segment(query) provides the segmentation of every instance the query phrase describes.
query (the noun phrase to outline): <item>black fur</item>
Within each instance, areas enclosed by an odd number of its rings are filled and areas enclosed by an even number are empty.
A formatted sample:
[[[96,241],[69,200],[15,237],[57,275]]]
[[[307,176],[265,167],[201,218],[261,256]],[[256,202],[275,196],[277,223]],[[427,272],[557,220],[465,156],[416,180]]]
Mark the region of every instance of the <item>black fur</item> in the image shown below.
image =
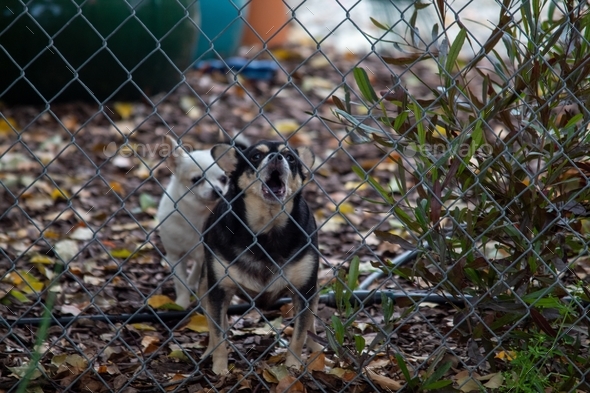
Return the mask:
[[[248,214],[245,203],[246,193],[240,187],[240,179],[252,179],[255,173],[260,173],[264,157],[269,156],[268,160],[279,160],[282,167],[287,163],[295,184],[303,184],[307,170],[300,161],[290,154],[284,144],[276,142],[261,142],[241,152],[235,151],[235,169],[229,174],[230,182],[229,190],[210,216],[204,230],[206,282],[202,282],[199,291],[206,296],[204,304],[213,323],[213,334],[223,335],[225,316],[220,314],[229,303],[229,298],[235,294],[247,300],[253,300],[257,308],[264,309],[283,296],[292,296],[296,311],[303,311],[296,335],[304,338],[308,328],[313,328],[313,317],[310,307],[317,306],[317,276],[319,260],[316,222],[299,189],[282,201],[282,207],[289,216],[286,220],[268,230],[264,228],[258,233],[248,226]],[[273,292],[252,290],[235,285],[226,279],[230,269],[238,272],[239,280],[253,287],[265,287],[280,278],[287,267],[299,284],[288,283],[282,288],[275,287]],[[224,276],[217,276],[215,268],[222,272],[218,258],[225,262]],[[278,177],[269,165],[270,176]],[[260,148],[265,150],[262,159],[258,158],[261,154]],[[262,208],[266,207],[265,202],[259,202]],[[296,149],[290,151],[300,154]],[[208,353],[216,349],[209,348]]]

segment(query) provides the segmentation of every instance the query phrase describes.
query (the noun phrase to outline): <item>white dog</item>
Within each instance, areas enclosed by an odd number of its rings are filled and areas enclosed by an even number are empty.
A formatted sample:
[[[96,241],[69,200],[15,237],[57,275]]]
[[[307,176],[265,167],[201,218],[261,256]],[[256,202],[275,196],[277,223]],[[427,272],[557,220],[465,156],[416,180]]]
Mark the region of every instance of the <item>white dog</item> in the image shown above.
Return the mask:
[[[193,151],[189,154],[173,140],[170,138],[172,145],[171,153],[166,164],[173,174],[159,205],[156,217],[160,224],[159,229],[159,234],[166,252],[165,258],[174,276],[176,296],[176,303],[186,309],[190,303],[191,290],[195,290],[200,278],[204,256],[201,233],[204,224],[221,197],[228,189],[228,179],[224,172],[216,165],[209,149]],[[237,137],[234,143],[240,148],[249,146],[249,142],[243,138]],[[189,258],[195,262],[187,278],[187,262]]]

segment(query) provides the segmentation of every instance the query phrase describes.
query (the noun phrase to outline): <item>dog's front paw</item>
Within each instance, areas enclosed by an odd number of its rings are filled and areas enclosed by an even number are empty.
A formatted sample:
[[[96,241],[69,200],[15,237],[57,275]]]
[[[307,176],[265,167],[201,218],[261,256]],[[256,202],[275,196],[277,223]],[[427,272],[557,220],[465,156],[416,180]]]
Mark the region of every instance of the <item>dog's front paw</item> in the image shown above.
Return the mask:
[[[309,349],[310,353],[323,351],[324,347],[320,344],[314,341],[310,338],[308,337],[307,341],[306,342],[307,348]]]
[[[215,362],[214,360],[212,370],[216,375],[221,375],[219,376],[225,375],[229,373],[227,361],[219,361]]]
[[[290,353],[288,353],[286,357],[285,366],[289,368],[293,367],[300,368],[301,368],[302,364],[300,360],[292,354]]]
[[[185,295],[179,295],[176,300],[175,303],[180,306],[184,309],[186,310],[189,306],[191,302],[190,299],[190,294]]]

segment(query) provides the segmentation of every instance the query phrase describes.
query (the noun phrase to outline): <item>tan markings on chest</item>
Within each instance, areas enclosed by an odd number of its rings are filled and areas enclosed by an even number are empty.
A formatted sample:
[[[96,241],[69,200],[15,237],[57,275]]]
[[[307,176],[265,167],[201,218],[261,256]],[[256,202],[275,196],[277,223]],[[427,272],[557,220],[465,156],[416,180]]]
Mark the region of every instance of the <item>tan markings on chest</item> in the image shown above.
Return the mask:
[[[301,258],[292,261],[288,263],[281,269],[274,264],[269,263],[267,276],[265,275],[266,280],[260,280],[241,269],[239,264],[246,263],[257,263],[246,259],[230,265],[227,261],[222,258],[213,263],[214,271],[220,285],[225,288],[232,290],[241,288],[253,293],[260,293],[265,292],[271,294],[277,294],[283,292],[289,284],[294,287],[298,288],[304,285],[317,262],[314,255],[308,254]]]

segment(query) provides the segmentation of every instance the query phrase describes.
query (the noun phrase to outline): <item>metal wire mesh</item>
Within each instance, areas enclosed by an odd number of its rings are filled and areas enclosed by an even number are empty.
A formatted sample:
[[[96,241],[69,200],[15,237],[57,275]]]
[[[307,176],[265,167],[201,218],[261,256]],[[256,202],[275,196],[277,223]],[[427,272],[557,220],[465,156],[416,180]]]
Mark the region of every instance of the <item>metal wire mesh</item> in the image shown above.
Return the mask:
[[[519,18],[522,2],[475,1],[397,2],[286,2],[284,20],[263,33],[251,25],[247,10],[255,4],[228,1],[236,15],[226,27],[208,37],[196,11],[200,3],[172,0],[163,15],[174,15],[158,31],[141,9],[159,2],[119,1],[126,13],[107,27],[95,25],[91,1],[65,2],[70,14],[59,26],[42,24],[43,13],[58,10],[42,2],[14,0],[0,11],[0,59],[9,78],[0,79],[0,100],[33,101],[35,105],[0,105],[0,226],[0,391],[22,391],[25,379],[34,391],[296,391],[385,391],[437,386],[436,368],[459,370],[448,380],[461,391],[512,387],[491,362],[526,358],[514,345],[524,322],[539,326],[540,333],[555,339],[523,372],[534,373],[550,355],[561,354],[569,368],[550,371],[570,378],[563,390],[581,391],[587,388],[588,323],[588,230],[586,204],[589,164],[564,143],[588,127],[587,100],[568,89],[578,67],[588,67],[584,59],[562,81],[566,103],[561,128],[574,130],[566,140],[543,128],[544,108],[523,101],[510,112],[518,121],[512,129],[498,130],[498,123],[481,117],[457,121],[458,128],[473,130],[478,122],[502,141],[479,147],[481,174],[514,154],[513,144],[527,142],[531,128],[544,134],[582,186],[556,196],[541,192],[536,202],[555,214],[544,229],[527,222],[509,221],[523,206],[497,197],[482,179],[455,190],[464,200],[449,201],[430,181],[433,172],[442,171],[454,129],[441,130],[442,151],[409,141],[421,126],[441,131],[435,117],[416,115],[416,122],[394,139],[379,123],[384,103],[408,95],[427,112],[462,82],[446,61],[455,55],[464,69],[483,59],[505,79],[505,87],[480,73],[483,90],[520,95],[518,78],[500,73],[497,59],[485,48],[497,27],[497,41],[544,33],[516,25],[517,33],[502,30],[506,23],[498,14]],[[285,370],[276,365],[286,350],[285,326],[297,318],[286,298],[279,301],[286,322],[256,308],[256,297],[230,307],[231,372],[220,377],[213,374],[204,353],[207,334],[193,311],[205,312],[197,298],[186,313],[158,298],[164,293],[174,299],[173,280],[153,217],[172,171],[158,145],[163,135],[182,141],[187,152],[219,142],[219,129],[226,138],[242,133],[253,140],[272,139],[312,147],[317,157],[304,195],[317,217],[320,257],[318,335],[312,338],[326,347],[326,355],[285,380]],[[239,49],[246,61],[237,66],[218,49],[222,38],[236,22],[255,32],[261,43]],[[408,225],[404,213],[425,201],[441,205],[441,213],[426,232]],[[474,235],[456,211],[486,199],[500,214],[488,217]],[[190,62],[175,56],[174,41],[189,31],[212,45]],[[525,174],[514,200],[527,193],[551,162],[515,161],[514,173]],[[94,37],[90,52],[72,61],[65,41],[81,23]],[[132,23],[150,43],[140,59],[123,60],[125,50],[133,51],[133,39],[121,48],[116,42]],[[520,66],[534,74],[539,67],[552,70],[552,79],[561,79],[568,64],[546,61],[550,48],[528,48],[539,55]],[[521,243],[520,256],[503,255],[501,241],[490,243],[498,227],[512,226],[512,242]],[[501,103],[481,103],[465,89],[456,93],[455,104],[488,113]],[[365,67],[368,80],[385,91],[374,103],[359,88],[355,67]],[[336,123],[334,96],[349,96],[356,114]],[[524,291],[522,281],[537,279],[553,291],[541,300]],[[564,24],[563,41],[576,34],[575,45],[589,45],[584,25]],[[461,239],[456,249],[472,249],[451,262],[440,247],[447,239]],[[360,261],[362,276],[377,270],[361,285],[341,273]],[[465,285],[478,269],[496,276],[495,284]],[[405,185],[394,182],[402,164],[422,176]],[[436,67],[424,67],[417,54],[399,46],[400,36],[431,59]],[[274,77],[245,77],[261,59]],[[374,149],[370,135],[388,135],[389,151]],[[563,14],[574,13],[551,1],[533,6]],[[47,44],[27,46],[13,41],[29,33]],[[278,49],[268,46],[288,30],[293,43]],[[526,264],[535,264],[539,277],[513,275]],[[464,28],[470,50],[452,46]],[[352,332],[355,342],[338,343],[341,327]],[[540,248],[536,240],[556,229],[561,233]],[[54,56],[67,72],[42,69]],[[390,243],[374,236],[378,228],[397,235]],[[446,86],[430,85],[434,74],[453,81]],[[269,267],[275,278],[266,287],[283,277],[280,263]],[[519,49],[508,45],[499,58],[514,58]],[[508,329],[492,327],[501,312]],[[444,21],[436,20],[435,6],[446,9]],[[434,157],[431,167],[424,167],[419,155]],[[374,25],[386,24],[384,31],[375,28],[366,12],[375,12]],[[131,97],[140,102],[135,106],[117,101]],[[379,194],[375,178],[387,182]],[[86,104],[61,103],[77,97]],[[502,303],[508,294],[515,294],[516,301]],[[550,324],[562,318],[559,333]],[[569,316],[558,307],[572,304]],[[588,11],[582,1],[570,7]],[[402,158],[391,164],[392,151]],[[576,257],[564,257],[575,246]],[[580,118],[568,114],[575,106]],[[202,231],[185,217],[194,231]]]

